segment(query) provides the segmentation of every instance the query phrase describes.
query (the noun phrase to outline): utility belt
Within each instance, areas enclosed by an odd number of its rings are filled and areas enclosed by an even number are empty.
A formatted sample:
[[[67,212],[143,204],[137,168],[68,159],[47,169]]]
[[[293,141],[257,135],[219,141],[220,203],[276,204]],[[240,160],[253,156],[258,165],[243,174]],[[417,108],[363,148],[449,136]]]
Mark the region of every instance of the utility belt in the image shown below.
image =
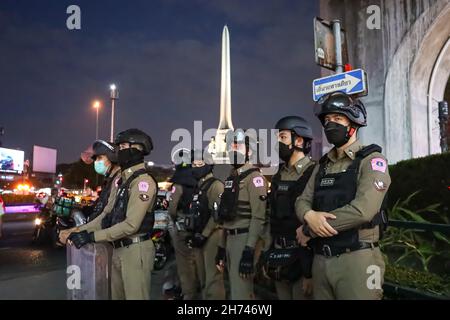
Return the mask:
[[[369,243],[371,242],[360,242],[355,245],[356,246],[348,247],[340,247],[324,244],[326,245],[316,245],[313,249],[315,254],[324,255],[322,256],[329,257],[338,256],[342,254],[356,251],[366,249],[373,249],[379,246],[378,242]]]
[[[150,234],[148,234],[141,236],[137,236],[130,238],[125,238],[111,242],[112,245],[114,249],[120,248],[122,247],[126,247],[132,244],[134,244],[149,240],[151,238]]]
[[[224,233],[225,231],[227,235],[235,235],[247,233],[249,232],[249,228],[237,228],[235,229],[224,229]]]
[[[278,237],[274,237],[274,244],[278,246],[283,249],[288,248],[298,248],[299,246],[298,242],[296,239],[288,238],[280,236],[276,236]]]
[[[260,264],[265,275],[269,278],[276,281],[286,281],[292,283],[298,281],[302,276],[311,277],[312,253],[309,249],[297,246],[292,241],[286,241],[286,245],[291,242],[292,246],[279,248],[271,248],[261,256]]]

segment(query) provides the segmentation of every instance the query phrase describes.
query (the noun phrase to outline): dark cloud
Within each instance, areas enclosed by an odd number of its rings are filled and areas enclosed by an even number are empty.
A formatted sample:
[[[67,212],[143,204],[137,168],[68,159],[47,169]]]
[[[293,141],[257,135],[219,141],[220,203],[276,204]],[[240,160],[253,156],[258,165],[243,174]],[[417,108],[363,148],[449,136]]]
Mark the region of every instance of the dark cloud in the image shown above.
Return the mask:
[[[0,107],[2,115],[0,125],[6,126],[5,145],[30,151],[33,144],[56,147],[59,153],[59,162],[74,161],[95,137],[95,114],[90,104],[96,97],[105,103],[100,113],[100,132],[102,138],[109,138],[109,115],[108,84],[113,81],[118,84],[120,91],[117,112],[117,130],[133,127],[142,128],[154,137],[156,148],[152,159],[159,163],[167,163],[174,143],[169,141],[172,130],[178,128],[193,129],[193,120],[204,120],[204,128],[217,127],[219,109],[221,36],[223,24],[228,23],[231,35],[232,90],[233,122],[236,127],[256,127],[269,128],[282,116],[289,114],[300,114],[317,123],[312,115],[311,81],[319,72],[313,60],[312,18],[315,14],[316,6],[302,1],[206,1],[195,0],[187,2],[172,1],[138,2],[132,9],[130,3],[116,1],[112,11],[102,11],[98,1],[93,4],[82,3],[82,31],[67,31],[64,20],[59,24],[48,17],[65,17],[65,12],[56,14],[53,1],[41,1],[40,11],[47,11],[47,18],[32,22],[22,7],[0,6]],[[125,23],[111,24],[111,19]],[[108,18],[103,25],[98,21]]]

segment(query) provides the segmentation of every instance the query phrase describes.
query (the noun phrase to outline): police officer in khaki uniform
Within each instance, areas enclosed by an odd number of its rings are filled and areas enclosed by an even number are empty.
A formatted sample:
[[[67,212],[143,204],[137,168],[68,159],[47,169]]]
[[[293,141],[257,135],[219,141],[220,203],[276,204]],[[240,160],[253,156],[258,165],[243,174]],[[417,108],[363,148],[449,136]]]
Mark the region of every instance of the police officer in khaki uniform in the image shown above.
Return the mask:
[[[114,203],[115,195],[117,191],[117,183],[120,178],[121,173],[117,158],[118,146],[102,140],[98,140],[94,142],[92,147],[93,151],[92,160],[94,160],[94,168],[97,173],[104,176],[104,181],[102,190],[98,198],[92,206],[84,207],[83,209],[83,213],[88,216],[89,223],[82,226],[61,231],[59,235],[60,241],[65,244],[68,237],[72,232],[79,232],[84,230],[91,232],[101,229],[101,222],[103,218],[95,219],[104,212],[110,212]],[[108,208],[105,207],[109,204]]]
[[[175,257],[177,266],[177,270],[181,285],[183,300],[192,300],[201,298],[200,293],[201,288],[200,280],[197,275],[194,253],[193,249],[186,244],[186,238],[190,235],[185,226],[185,218],[189,211],[189,207],[193,196],[194,190],[197,185],[197,180],[192,176],[191,157],[190,151],[187,153],[181,150],[178,159],[175,159],[176,165],[174,174],[170,181],[173,183],[169,202],[168,212],[175,224],[175,229],[171,234],[175,251]]]
[[[224,236],[216,256],[217,267],[222,271],[226,261],[229,277],[232,300],[245,300],[254,299],[253,281],[255,269],[255,265],[264,244],[263,239],[267,223],[266,211],[268,186],[265,178],[258,169],[250,163],[250,157],[256,159],[256,139],[239,129],[234,132],[230,130],[226,140],[229,145],[229,157],[234,169],[231,175],[225,182],[225,186],[218,212],[218,220],[222,222]]]
[[[219,243],[222,237],[222,231],[214,220],[213,213],[217,208],[220,203],[220,197],[224,190],[224,186],[222,182],[214,177],[212,172],[213,168],[213,163],[211,157],[207,154],[203,155],[202,150],[197,150],[193,152],[192,167],[192,174],[198,181],[190,207],[190,211],[186,219],[186,226],[191,235],[186,238],[186,242],[188,246],[193,248],[195,268],[201,285],[204,300],[225,300],[225,291],[223,278],[223,274],[216,268],[215,257]]]
[[[303,193],[296,201],[296,212],[300,220],[307,224],[297,230],[298,239],[303,244],[308,243],[314,250],[313,274],[314,294],[316,299],[381,299],[385,266],[378,242],[386,223],[383,207],[385,196],[391,181],[386,158],[381,153],[381,149],[378,145],[363,146],[357,139],[356,134],[359,128],[367,125],[367,112],[362,102],[343,93],[337,92],[323,97],[315,106],[315,113],[323,124],[326,138],[335,147],[324,156],[316,167]]]
[[[278,149],[279,157],[283,161],[278,172],[272,178],[270,197],[270,206],[271,210],[270,221],[270,228],[272,239],[272,249],[265,253],[266,262],[264,268],[265,274],[274,280],[279,300],[301,300],[310,298],[312,294],[312,277],[311,273],[313,257],[312,251],[299,245],[296,239],[296,229],[301,226],[295,212],[295,202],[297,198],[303,191],[309,179],[314,168],[314,162],[306,155],[310,152],[313,135],[311,127],[307,121],[301,117],[295,116],[288,116],[281,119],[276,123],[275,128],[279,130],[278,135]],[[287,254],[292,256],[288,266],[284,261]]]
[[[150,232],[153,226],[154,218],[153,209],[156,197],[157,183],[145,167],[144,156],[149,154],[153,148],[152,139],[139,129],[129,129],[118,134],[114,143],[119,144],[118,161],[122,171],[121,178],[118,182],[116,195],[112,193],[110,201],[102,214],[93,223],[101,219],[101,229],[92,231],[84,231],[72,233],[69,238],[78,249],[89,243],[109,241],[113,247],[111,285],[112,299],[143,300],[150,299],[151,276],[154,260],[154,246],[150,236]]]

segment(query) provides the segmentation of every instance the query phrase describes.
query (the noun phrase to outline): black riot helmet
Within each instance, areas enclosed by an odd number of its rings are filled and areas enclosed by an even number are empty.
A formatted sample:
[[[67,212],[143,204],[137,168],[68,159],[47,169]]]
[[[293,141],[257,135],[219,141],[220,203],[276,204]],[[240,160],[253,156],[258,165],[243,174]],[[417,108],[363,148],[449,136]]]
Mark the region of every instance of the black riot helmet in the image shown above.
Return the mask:
[[[294,144],[295,136],[302,137],[304,141],[304,144],[302,149],[305,154],[309,153],[311,149],[311,142],[313,138],[313,134],[312,129],[310,125],[304,118],[297,116],[287,116],[281,119],[275,124],[275,129],[282,130],[287,130],[291,131],[291,138],[292,144]]]
[[[115,144],[119,145],[123,143],[137,144],[142,146],[143,150],[143,155],[149,155],[153,149],[153,145],[151,137],[144,132],[138,129],[129,129],[121,132],[117,135],[115,140]]]
[[[115,144],[101,140],[96,140],[93,144],[92,146],[93,150],[93,154],[91,158],[95,161],[98,155],[105,155],[112,163],[116,163],[118,162],[118,158],[117,154],[118,148]]]
[[[367,112],[362,102],[358,99],[353,99],[348,95],[342,92],[334,92],[321,97],[316,103],[314,112],[324,126],[324,118],[326,114],[335,113],[345,115],[355,126],[359,127],[363,127],[367,125]]]

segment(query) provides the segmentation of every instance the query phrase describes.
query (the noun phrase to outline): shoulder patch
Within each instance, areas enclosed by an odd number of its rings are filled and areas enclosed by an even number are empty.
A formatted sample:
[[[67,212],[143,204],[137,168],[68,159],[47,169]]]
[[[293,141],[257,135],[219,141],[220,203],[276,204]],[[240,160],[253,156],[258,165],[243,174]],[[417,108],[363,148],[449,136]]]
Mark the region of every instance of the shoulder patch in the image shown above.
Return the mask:
[[[119,177],[115,179],[114,184],[117,188],[119,186],[119,182],[121,178]]]
[[[378,171],[384,173],[386,172],[387,164],[386,160],[378,157],[376,158],[371,159],[371,167],[373,171]]]
[[[255,187],[264,187],[264,181],[263,177],[259,176],[255,177],[254,176],[253,180],[252,180]]]
[[[170,192],[173,193],[175,193],[176,189],[175,185],[173,185]]]
[[[149,183],[145,181],[142,181],[138,183],[138,190],[141,192],[148,192],[149,188]]]

